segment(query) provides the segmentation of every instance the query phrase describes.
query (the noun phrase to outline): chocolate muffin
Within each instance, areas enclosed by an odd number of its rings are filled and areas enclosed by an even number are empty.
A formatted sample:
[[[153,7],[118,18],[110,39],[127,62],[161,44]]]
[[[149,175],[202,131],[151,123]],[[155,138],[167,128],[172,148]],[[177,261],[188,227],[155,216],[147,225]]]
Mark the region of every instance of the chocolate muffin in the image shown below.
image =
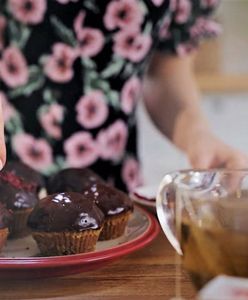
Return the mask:
[[[81,193],[87,188],[96,182],[104,182],[98,175],[91,170],[87,168],[68,168],[63,170],[62,170],[53,176],[49,178],[47,185],[47,190],[49,195],[50,194],[64,192],[77,192]]]
[[[101,240],[107,240],[116,238],[121,236],[124,232],[128,221],[131,214],[133,210],[133,203],[127,195],[121,191],[115,188],[99,182],[93,184],[83,192],[83,195],[92,201],[94,201],[99,208],[101,209],[105,216],[104,225],[99,238]]]
[[[45,186],[45,182],[43,176],[38,172],[33,169],[24,163],[20,161],[8,161],[4,167],[3,171],[9,172],[23,179],[25,182],[30,183],[34,186],[37,193],[38,194],[42,193],[44,195]]]
[[[29,216],[28,225],[31,228],[33,237],[36,241],[42,255],[49,256],[66,255],[94,251],[100,233],[102,229],[104,217],[102,211],[98,208],[94,202],[88,199],[81,194],[73,192],[66,192],[64,193],[57,193],[41,199]]]
[[[6,205],[7,209],[10,209],[13,213],[13,221],[10,226],[10,235],[8,236],[15,238],[24,236],[28,234],[27,221],[28,216],[37,202],[38,202],[38,198],[35,192],[35,186],[30,183],[25,182],[24,180],[11,172],[3,171],[0,174],[0,202]]]
[[[9,229],[8,228],[13,220],[12,214],[10,210],[8,210],[4,204],[0,202],[0,251],[1,251],[6,242],[9,233]]]

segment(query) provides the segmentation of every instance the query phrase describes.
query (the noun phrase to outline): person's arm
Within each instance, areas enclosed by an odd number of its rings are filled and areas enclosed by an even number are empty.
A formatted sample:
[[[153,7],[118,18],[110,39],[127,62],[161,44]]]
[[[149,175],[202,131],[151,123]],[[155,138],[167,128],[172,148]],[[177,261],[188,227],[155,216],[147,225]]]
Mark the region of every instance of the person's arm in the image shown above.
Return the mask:
[[[168,56],[161,54],[155,54],[150,64],[150,67],[144,82],[144,100],[148,111],[154,123],[175,145],[186,153],[192,166],[196,168],[225,167],[243,168],[248,166],[248,160],[246,155],[224,143],[213,134],[206,118],[201,110],[199,101],[200,96],[195,79],[193,69],[193,55],[188,55],[183,57],[173,56]]]

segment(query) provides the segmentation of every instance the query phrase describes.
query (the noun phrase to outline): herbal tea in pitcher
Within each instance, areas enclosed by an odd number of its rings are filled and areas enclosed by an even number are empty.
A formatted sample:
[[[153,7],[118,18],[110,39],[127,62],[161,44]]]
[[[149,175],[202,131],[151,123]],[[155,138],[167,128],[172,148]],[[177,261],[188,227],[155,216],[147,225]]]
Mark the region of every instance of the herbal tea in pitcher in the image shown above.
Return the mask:
[[[235,276],[248,277],[248,230],[247,232],[228,227],[223,224],[214,222],[198,223],[185,218],[182,220],[181,231],[181,247],[183,252],[182,261],[185,268],[190,274],[195,285],[199,288],[205,284],[208,281],[218,275],[223,274]]]
[[[179,175],[173,177],[169,184],[163,184],[157,199],[157,210],[160,222],[168,238],[179,254],[181,254],[181,259],[184,267],[189,273],[196,287],[200,288],[211,279],[218,275],[223,274],[234,276],[248,277],[248,199],[247,186],[248,172],[244,171],[205,171],[200,172],[192,171],[185,171]],[[170,205],[173,201],[168,195],[172,182],[174,185],[174,205]]]

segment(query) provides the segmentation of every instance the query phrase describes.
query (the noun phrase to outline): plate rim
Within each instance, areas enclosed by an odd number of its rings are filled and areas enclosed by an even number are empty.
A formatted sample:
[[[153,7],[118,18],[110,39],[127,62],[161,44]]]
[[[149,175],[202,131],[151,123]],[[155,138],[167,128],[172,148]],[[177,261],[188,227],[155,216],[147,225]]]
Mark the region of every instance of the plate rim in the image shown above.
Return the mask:
[[[10,270],[11,269],[15,270],[20,269],[39,269],[56,267],[57,268],[62,268],[79,264],[85,264],[98,263],[114,259],[125,255],[135,251],[147,245],[154,240],[160,231],[160,227],[155,217],[144,209],[139,206],[135,204],[135,209],[139,210],[148,218],[149,224],[146,229],[143,233],[132,240],[110,248],[93,252],[70,255],[61,256],[39,257],[26,257],[10,258],[0,257],[0,271],[6,269]]]
[[[156,208],[156,201],[150,200],[145,200],[144,198],[140,198],[138,197],[133,193],[131,193],[130,196],[131,199],[133,199],[133,201],[139,204],[149,207]]]

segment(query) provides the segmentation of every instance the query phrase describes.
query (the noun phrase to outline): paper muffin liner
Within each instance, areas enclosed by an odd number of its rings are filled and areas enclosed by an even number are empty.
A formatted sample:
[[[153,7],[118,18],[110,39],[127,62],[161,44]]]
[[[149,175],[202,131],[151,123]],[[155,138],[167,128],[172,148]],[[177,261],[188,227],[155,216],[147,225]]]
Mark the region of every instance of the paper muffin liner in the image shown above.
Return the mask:
[[[125,231],[126,226],[128,222],[131,212],[126,212],[121,214],[106,218],[104,222],[103,228],[100,234],[99,240],[108,240],[117,238],[123,235]]]
[[[13,212],[13,220],[9,228],[10,229],[10,233],[9,238],[18,238],[23,237],[29,234],[30,232],[30,230],[27,225],[28,218],[33,209],[34,208],[24,208],[26,209],[22,209],[14,211]]]
[[[68,231],[60,232],[32,232],[32,235],[36,242],[40,250],[41,255],[48,256],[53,256],[68,255],[89,252],[95,250],[96,243],[99,237],[101,229],[94,230],[90,229],[91,230],[85,230],[81,232],[72,232]]]
[[[0,251],[1,251],[6,242],[9,232],[8,228],[3,228],[1,229],[0,230]]]

